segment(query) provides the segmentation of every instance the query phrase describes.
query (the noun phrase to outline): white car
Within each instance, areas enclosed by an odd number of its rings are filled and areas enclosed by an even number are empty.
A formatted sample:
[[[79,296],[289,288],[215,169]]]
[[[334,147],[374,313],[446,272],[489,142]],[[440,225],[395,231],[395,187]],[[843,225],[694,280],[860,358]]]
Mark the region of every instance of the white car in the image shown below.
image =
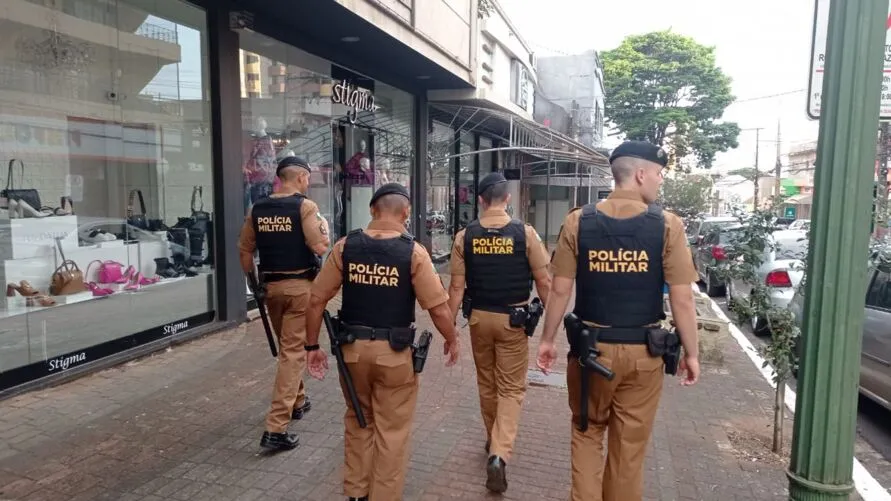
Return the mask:
[[[809,230],[810,224],[810,219],[797,219],[789,225],[789,230],[800,230],[805,231]]]
[[[802,280],[808,247],[807,232],[803,230],[780,230],[772,233],[770,237],[773,243],[772,250],[765,251],[762,264],[756,271],[756,275],[759,281],[768,287],[771,305],[780,308],[788,308],[791,301]],[[726,291],[728,302],[738,299],[748,299],[754,285],[737,278],[732,280],[727,284]],[[769,334],[766,320],[757,316],[751,319],[752,329],[756,335],[765,335]]]

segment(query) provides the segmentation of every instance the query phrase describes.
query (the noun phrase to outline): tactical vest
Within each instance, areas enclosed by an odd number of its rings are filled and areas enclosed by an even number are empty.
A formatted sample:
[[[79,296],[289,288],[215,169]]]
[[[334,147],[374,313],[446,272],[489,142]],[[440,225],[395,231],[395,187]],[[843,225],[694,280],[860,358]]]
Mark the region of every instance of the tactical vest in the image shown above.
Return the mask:
[[[317,267],[315,253],[307,246],[302,227],[301,207],[305,196],[301,194],[285,197],[269,197],[256,202],[251,209],[251,215],[256,238],[256,246],[260,257],[259,272],[275,272],[292,271]]]
[[[663,302],[663,287],[664,281],[662,257],[664,241],[664,218],[661,207],[651,204],[646,211],[635,217],[624,219],[616,219],[599,212],[594,204],[584,206],[579,223],[575,314],[583,320],[614,327],[639,327],[655,323],[665,318]]]
[[[412,285],[411,268],[414,240],[412,236],[405,234],[395,238],[375,239],[358,229],[348,233],[342,253],[343,275],[342,302],[340,320],[349,324],[378,328],[408,327],[415,321],[415,293]]]
[[[469,223],[465,230],[464,239],[464,256],[468,294],[470,295],[472,308],[502,308],[527,301],[531,290],[531,272],[526,249],[526,235],[524,223],[515,219],[500,228],[484,228],[477,219]]]

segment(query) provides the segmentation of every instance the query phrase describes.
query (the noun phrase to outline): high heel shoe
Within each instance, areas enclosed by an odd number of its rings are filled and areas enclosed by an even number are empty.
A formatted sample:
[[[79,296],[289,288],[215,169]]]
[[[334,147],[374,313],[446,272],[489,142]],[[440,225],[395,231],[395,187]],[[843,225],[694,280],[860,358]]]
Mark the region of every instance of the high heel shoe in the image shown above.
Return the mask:
[[[47,217],[49,214],[31,206],[23,200],[18,200],[18,209],[19,217],[25,217],[40,218]]]
[[[34,296],[26,297],[26,306],[30,307],[37,306],[46,307],[51,306],[56,304],[56,301],[52,297],[44,295],[38,295]]]
[[[7,297],[14,297],[17,291],[21,296],[27,297],[36,296],[40,294],[37,290],[33,288],[29,282],[22,280],[18,284],[12,283],[8,283],[6,293]]]
[[[102,297],[110,295],[116,292],[112,289],[100,287],[97,283],[93,282],[89,282],[85,284],[88,289],[92,291],[93,296],[98,297]]]

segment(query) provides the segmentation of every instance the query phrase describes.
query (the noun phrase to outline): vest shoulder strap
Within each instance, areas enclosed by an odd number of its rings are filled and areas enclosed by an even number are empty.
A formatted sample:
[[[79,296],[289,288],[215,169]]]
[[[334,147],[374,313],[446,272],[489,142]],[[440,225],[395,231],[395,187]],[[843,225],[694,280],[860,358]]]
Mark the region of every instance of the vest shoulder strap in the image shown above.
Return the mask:
[[[593,204],[586,204],[582,209],[582,217],[590,217],[597,214],[598,212],[596,205],[596,204],[591,203]]]
[[[351,236],[362,233],[363,230],[360,228],[356,228],[358,229],[350,230],[352,231],[348,232],[348,236]]]
[[[400,235],[400,239],[409,242],[413,242],[415,241],[415,237],[411,234],[406,232]]]
[[[660,219],[664,219],[663,209],[660,205],[654,204],[649,204],[647,210],[647,216],[656,218]]]

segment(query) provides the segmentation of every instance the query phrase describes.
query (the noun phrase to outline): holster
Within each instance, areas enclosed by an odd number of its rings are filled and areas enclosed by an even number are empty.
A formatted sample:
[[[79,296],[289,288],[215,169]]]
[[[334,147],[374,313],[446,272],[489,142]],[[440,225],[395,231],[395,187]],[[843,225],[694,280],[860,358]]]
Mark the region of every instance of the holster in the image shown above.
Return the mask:
[[[525,327],[526,322],[528,317],[528,310],[526,305],[510,307],[508,312],[509,318],[509,323],[510,327],[514,328],[518,328]]]
[[[671,375],[675,375],[677,371],[680,359],[680,340],[678,335],[675,331],[671,331],[661,328],[652,328],[647,330],[647,348],[650,355],[654,357],[662,357],[665,367],[665,373]]]
[[[472,307],[472,303],[471,299],[466,292],[462,299],[461,310],[463,318],[467,319],[471,315]]]
[[[408,328],[395,328],[390,330],[389,341],[390,348],[395,351],[400,352],[408,348],[413,346],[416,331],[416,327],[410,327]]]
[[[423,370],[428,354],[430,345],[432,340],[432,333],[427,330],[422,332],[417,344],[412,345],[412,349],[413,369],[415,373],[420,374]]]
[[[529,337],[533,336],[535,330],[544,312],[544,306],[539,298],[534,298],[530,303],[527,309],[527,315],[524,327],[526,335]]]

